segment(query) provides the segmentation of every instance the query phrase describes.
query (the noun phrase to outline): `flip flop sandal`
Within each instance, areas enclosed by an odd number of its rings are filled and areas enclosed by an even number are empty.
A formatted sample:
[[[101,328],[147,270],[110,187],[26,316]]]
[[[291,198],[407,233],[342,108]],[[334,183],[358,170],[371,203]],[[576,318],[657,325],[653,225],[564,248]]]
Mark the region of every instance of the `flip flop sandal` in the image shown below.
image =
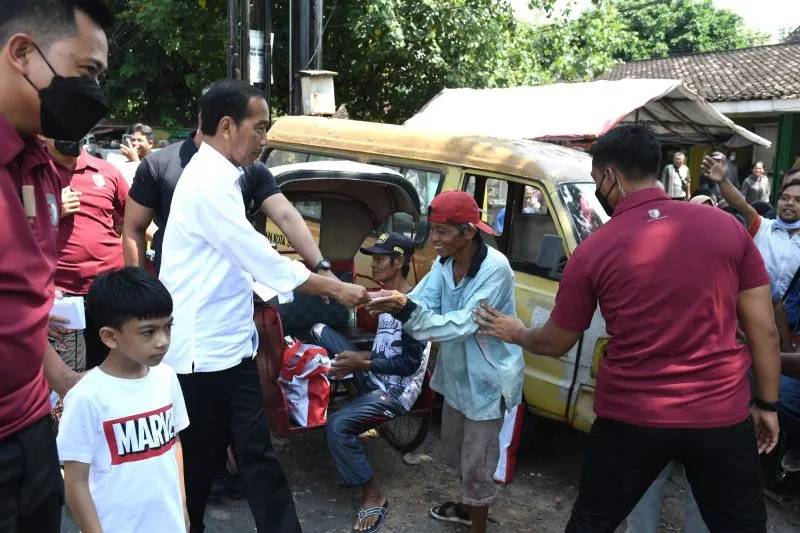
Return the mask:
[[[358,518],[359,522],[370,516],[378,515],[378,519],[369,529],[363,530],[353,529],[354,532],[361,533],[375,533],[380,529],[388,511],[388,499],[381,507],[375,507],[365,510],[363,508],[359,508],[358,513]]]
[[[433,506],[430,510],[430,515],[435,519],[442,521],[461,524],[468,526],[472,525],[471,519],[469,517],[469,513],[463,504],[449,501],[440,505]],[[448,512],[452,510],[452,514]]]

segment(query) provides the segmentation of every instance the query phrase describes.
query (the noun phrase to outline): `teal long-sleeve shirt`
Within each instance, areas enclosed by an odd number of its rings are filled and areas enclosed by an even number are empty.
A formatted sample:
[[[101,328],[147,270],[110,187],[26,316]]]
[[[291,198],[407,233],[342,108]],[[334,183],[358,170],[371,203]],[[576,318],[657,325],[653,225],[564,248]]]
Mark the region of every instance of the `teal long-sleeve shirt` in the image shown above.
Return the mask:
[[[432,388],[443,395],[446,401],[470,419],[478,421],[495,419],[503,416],[502,404],[507,410],[520,403],[524,373],[524,362],[521,347],[507,344],[494,337],[477,337],[478,326],[473,319],[473,309],[484,301],[504,314],[516,315],[514,293],[514,274],[505,255],[481,243],[467,274],[457,286],[454,282],[452,258],[437,260],[430,271],[409,295],[409,303],[397,316],[404,324],[404,328],[411,336],[420,341],[441,343],[431,384]]]

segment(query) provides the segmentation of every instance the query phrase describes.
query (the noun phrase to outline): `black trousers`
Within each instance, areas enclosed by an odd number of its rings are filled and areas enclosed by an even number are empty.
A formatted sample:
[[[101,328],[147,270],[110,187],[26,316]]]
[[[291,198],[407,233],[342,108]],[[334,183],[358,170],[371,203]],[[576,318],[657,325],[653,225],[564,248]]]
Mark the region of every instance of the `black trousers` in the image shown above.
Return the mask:
[[[64,495],[64,488],[57,455],[55,439],[51,419],[49,415],[27,428],[0,441],[0,530],[4,533],[59,533]]]
[[[630,512],[650,485],[669,462],[675,458],[683,464],[704,521],[712,533],[765,533],[767,518],[759,472],[759,460],[752,419],[748,417],[744,422],[727,427],[708,429],[668,429],[637,426],[599,417],[591,428],[579,494],[566,529],[567,533],[612,533]]]
[[[255,359],[245,358],[238,366],[219,372],[202,372],[178,375],[191,425],[180,434],[183,450],[187,505],[192,533],[204,532],[203,518],[211,485],[221,458],[225,453],[230,437],[233,441],[237,463],[241,473],[244,490],[259,533],[300,533],[301,531],[288,481],[273,451],[267,421],[263,410],[260,384]]]

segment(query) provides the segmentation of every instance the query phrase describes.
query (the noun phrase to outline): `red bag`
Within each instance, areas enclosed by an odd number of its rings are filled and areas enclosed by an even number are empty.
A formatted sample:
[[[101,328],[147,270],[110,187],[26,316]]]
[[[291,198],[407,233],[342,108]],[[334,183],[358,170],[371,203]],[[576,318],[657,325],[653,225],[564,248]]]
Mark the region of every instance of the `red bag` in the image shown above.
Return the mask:
[[[330,371],[331,367],[327,351],[322,347],[304,344],[294,339],[284,350],[283,363],[278,379],[288,404],[290,418],[298,425],[304,427],[324,425],[326,421],[327,409],[330,396],[330,385],[326,374]]]

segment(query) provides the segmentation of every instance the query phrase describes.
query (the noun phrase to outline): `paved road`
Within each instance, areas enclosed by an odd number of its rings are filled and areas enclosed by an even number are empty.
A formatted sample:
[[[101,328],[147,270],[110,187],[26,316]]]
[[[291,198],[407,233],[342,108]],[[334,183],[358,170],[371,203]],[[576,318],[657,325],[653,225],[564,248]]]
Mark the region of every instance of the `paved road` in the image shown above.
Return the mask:
[[[576,493],[585,446],[585,436],[557,423],[546,431],[553,432],[547,442],[520,456],[516,479],[509,485],[501,488],[497,505],[492,510],[491,532],[529,532],[546,533],[563,531]],[[458,483],[443,468],[438,447],[438,430],[434,428],[419,452],[424,460],[416,466],[406,465],[398,454],[380,438],[366,439],[365,444],[378,481],[382,484],[390,504],[388,519],[381,531],[388,533],[453,533],[466,531],[461,527],[437,522],[427,517],[427,509],[433,504],[458,495]],[[305,533],[350,533],[359,501],[359,492],[338,487],[321,431],[277,442],[280,458],[294,487],[299,516]],[[210,503],[206,518],[207,533],[251,532],[255,529],[246,502],[224,500]],[[780,504],[768,499],[770,533],[797,533],[800,529],[800,480],[789,492],[790,499]],[[670,483],[661,516],[661,532],[682,531],[682,493],[676,484]],[[67,516],[62,532],[78,532]]]

